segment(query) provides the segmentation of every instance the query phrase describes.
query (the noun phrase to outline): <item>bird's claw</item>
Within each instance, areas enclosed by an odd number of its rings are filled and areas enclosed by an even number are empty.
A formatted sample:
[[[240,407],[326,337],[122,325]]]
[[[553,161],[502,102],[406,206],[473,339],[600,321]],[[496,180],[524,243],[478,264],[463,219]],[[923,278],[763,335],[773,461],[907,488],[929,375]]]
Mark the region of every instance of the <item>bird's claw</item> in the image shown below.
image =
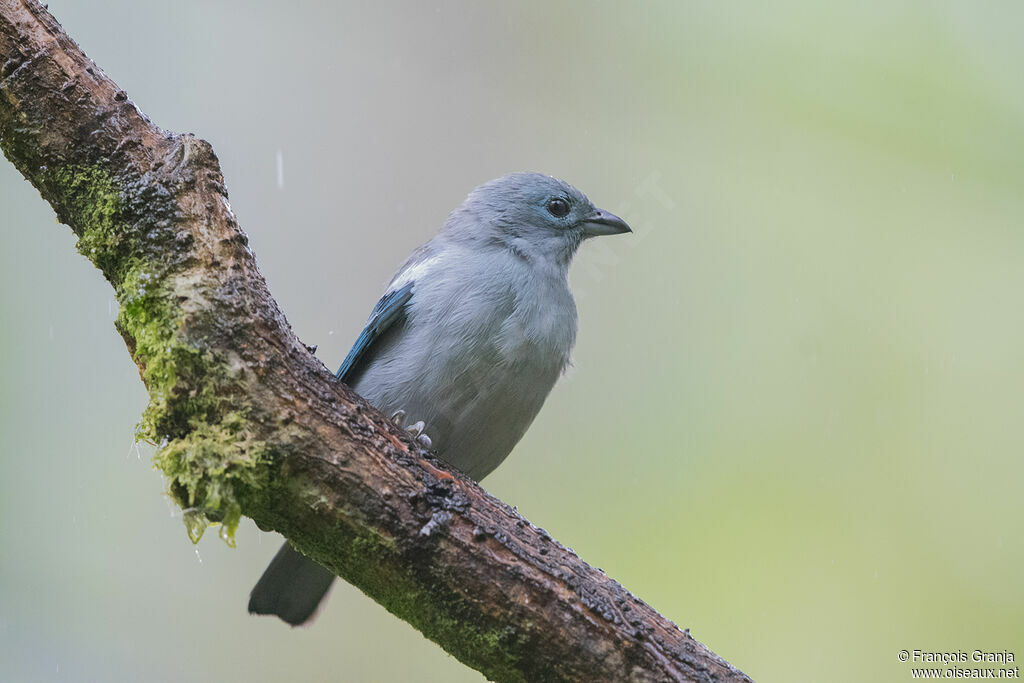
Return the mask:
[[[432,442],[428,435],[424,432],[425,428],[425,424],[422,420],[417,422],[406,428],[410,435],[414,437],[416,441],[424,447],[428,449],[432,446]]]
[[[424,421],[420,420],[408,426],[405,425],[406,413],[404,410],[397,410],[391,415],[391,419],[400,427],[404,429],[420,444],[424,447],[429,449],[432,445],[432,441],[427,434],[424,433],[425,427]]]

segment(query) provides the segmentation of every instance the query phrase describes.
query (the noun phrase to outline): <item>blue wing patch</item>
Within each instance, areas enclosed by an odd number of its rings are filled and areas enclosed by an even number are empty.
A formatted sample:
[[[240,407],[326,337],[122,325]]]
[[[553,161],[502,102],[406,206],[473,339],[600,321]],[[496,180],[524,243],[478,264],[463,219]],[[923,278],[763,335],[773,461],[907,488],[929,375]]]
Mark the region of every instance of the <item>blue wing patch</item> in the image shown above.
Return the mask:
[[[375,306],[366,325],[336,373],[337,378],[347,383],[352,370],[376,340],[404,314],[405,306],[411,298],[414,283],[410,282],[399,289],[384,295]]]

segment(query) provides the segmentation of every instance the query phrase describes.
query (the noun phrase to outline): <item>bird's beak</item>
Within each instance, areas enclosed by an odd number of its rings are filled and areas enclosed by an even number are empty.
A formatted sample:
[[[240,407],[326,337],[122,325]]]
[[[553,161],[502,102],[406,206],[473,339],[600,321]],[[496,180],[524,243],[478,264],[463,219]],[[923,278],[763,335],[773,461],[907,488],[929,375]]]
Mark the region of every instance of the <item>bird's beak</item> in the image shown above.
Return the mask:
[[[613,214],[607,211],[599,209],[595,209],[595,211],[583,221],[581,225],[583,233],[588,237],[595,236],[619,234],[633,231],[625,221]]]

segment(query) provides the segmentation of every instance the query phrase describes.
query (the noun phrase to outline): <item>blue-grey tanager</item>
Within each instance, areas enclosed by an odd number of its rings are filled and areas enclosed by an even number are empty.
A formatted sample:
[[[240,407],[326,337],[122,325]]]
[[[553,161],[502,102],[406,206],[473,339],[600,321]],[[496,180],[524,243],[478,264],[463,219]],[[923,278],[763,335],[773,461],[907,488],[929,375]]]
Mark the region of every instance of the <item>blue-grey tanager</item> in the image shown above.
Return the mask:
[[[404,425],[439,457],[478,481],[497,467],[523,436],[570,359],[577,328],[577,312],[567,279],[569,265],[580,244],[589,237],[631,232],[621,218],[595,207],[584,194],[561,180],[537,173],[513,173],[478,186],[450,216],[439,234],[418,249],[401,265],[336,375],[372,404]],[[249,612],[275,615],[294,626],[310,620],[335,576],[285,543],[250,594]]]

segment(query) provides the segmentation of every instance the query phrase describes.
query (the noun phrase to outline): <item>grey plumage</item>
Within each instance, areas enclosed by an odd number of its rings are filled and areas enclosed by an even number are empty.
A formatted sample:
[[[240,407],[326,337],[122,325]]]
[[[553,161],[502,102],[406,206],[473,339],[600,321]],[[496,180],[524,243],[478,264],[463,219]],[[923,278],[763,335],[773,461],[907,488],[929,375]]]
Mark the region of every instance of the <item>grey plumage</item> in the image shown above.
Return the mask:
[[[500,464],[527,430],[569,360],[576,334],[577,312],[567,281],[569,264],[584,238],[630,231],[622,219],[596,208],[582,193],[561,180],[537,173],[514,173],[481,185],[449,217],[439,234],[415,251],[399,269],[338,374],[374,406],[387,414],[403,409],[409,422],[422,421],[438,456],[478,481]],[[308,620],[330,585],[324,570],[285,544],[252,592],[249,611],[276,614],[292,625]]]

